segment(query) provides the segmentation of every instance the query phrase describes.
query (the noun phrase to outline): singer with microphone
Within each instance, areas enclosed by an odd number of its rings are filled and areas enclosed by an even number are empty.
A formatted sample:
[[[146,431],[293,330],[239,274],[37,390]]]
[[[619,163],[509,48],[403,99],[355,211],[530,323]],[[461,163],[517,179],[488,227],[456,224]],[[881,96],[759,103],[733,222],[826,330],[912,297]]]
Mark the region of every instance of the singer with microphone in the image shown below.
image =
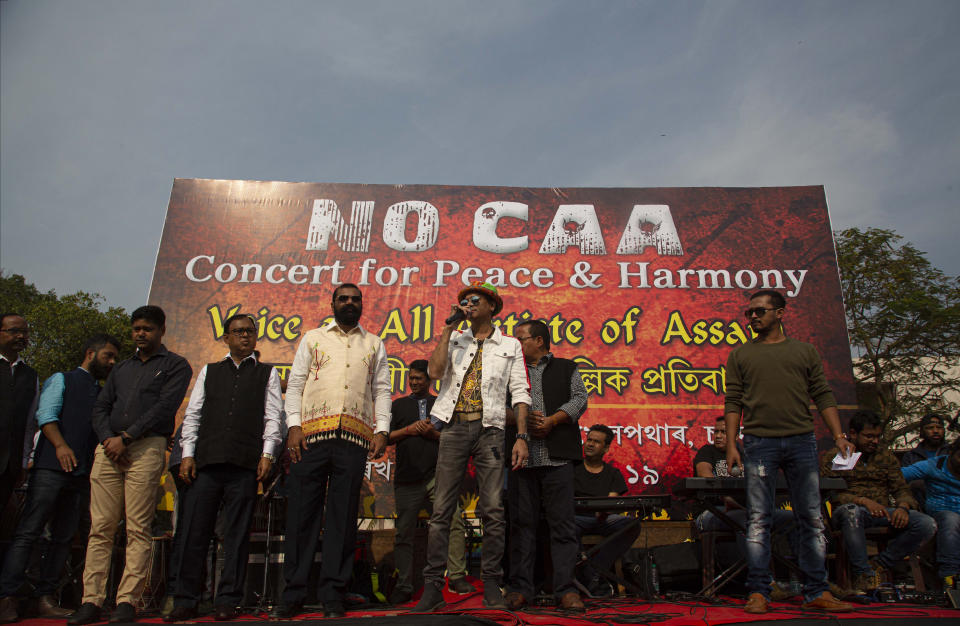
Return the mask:
[[[476,472],[479,499],[478,506],[483,518],[483,536],[481,576],[484,588],[483,606],[494,608],[507,608],[500,588],[502,573],[501,563],[505,542],[505,518],[501,496],[505,473],[504,454],[508,454],[513,469],[521,468],[528,456],[527,413],[531,399],[523,352],[519,341],[502,333],[491,321],[503,308],[503,301],[495,286],[488,282],[476,281],[459,292],[453,313],[447,320],[439,341],[429,359],[428,371],[430,378],[441,380],[439,394],[431,410],[431,422],[440,432],[434,505],[429,527],[423,594],[414,612],[433,612],[446,606],[442,592],[448,555],[449,530],[468,460],[472,457]],[[516,440],[504,442],[504,436],[508,392],[517,420]],[[469,327],[462,331],[456,328],[462,320],[468,320]]]

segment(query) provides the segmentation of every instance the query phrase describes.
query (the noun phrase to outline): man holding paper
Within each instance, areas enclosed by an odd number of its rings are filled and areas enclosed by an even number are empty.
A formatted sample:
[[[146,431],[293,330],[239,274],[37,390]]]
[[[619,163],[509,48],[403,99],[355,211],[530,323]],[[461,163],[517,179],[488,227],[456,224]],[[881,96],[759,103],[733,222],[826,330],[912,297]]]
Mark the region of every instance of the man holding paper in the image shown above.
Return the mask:
[[[849,555],[855,589],[865,592],[874,590],[898,561],[915,552],[936,533],[937,526],[933,518],[918,511],[916,502],[902,474],[898,460],[889,450],[879,448],[883,428],[880,417],[872,411],[860,410],[852,417],[848,429],[851,441],[858,451],[852,456],[859,456],[853,468],[836,462],[837,448],[823,454],[821,468],[823,475],[844,478],[848,489],[832,495],[832,518],[836,520],[842,532],[844,545]],[[868,560],[865,533],[866,527],[891,527],[894,536],[885,549],[872,560]]]
[[[853,447],[841,431],[836,400],[826,380],[819,355],[812,345],[785,337],[781,324],[787,306],[783,295],[773,290],[762,290],[753,295],[745,314],[756,338],[734,349],[729,356],[726,368],[725,414],[727,437],[726,460],[730,473],[736,475],[739,468],[745,470],[748,522],[746,549],[748,568],[747,588],[750,593],[744,610],[749,613],[766,613],[771,590],[770,555],[770,536],[778,470],[783,469],[798,528],[798,564],[803,573],[803,607],[836,612],[852,610],[852,605],[838,600],[830,593],[825,564],[826,539],[820,509],[818,460],[813,418],[807,405],[813,400],[843,455],[848,456]],[[743,418],[743,460],[736,446],[741,414]]]

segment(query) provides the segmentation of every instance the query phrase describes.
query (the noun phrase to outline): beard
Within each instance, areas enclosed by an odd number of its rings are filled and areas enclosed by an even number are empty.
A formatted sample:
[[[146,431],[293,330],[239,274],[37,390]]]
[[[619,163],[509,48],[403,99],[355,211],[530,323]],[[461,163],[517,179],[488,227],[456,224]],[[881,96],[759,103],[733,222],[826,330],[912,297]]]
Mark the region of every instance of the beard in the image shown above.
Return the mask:
[[[90,372],[96,380],[101,380],[106,379],[109,373],[110,369],[106,366],[101,364],[95,360],[90,364]]]
[[[334,316],[337,323],[346,326],[353,326],[357,324],[361,316],[362,311],[361,308],[354,305],[347,305],[334,311]]]

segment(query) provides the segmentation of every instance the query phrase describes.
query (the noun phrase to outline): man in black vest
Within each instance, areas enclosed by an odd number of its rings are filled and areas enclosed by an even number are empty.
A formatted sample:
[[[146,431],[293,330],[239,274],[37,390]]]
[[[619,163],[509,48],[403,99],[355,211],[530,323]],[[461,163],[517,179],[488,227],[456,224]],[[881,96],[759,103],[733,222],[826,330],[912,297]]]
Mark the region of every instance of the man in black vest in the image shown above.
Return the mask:
[[[73,537],[77,531],[85,495],[89,488],[89,475],[97,442],[91,423],[91,413],[100,388],[98,381],[105,379],[114,365],[120,349],[120,341],[109,335],[99,333],[86,341],[81,365],[70,372],[55,373],[45,382],[39,401],[36,416],[42,435],[38,440],[23,510],[11,547],[7,553],[0,576],[0,623],[18,620],[16,592],[25,581],[25,573],[35,543],[42,533],[46,524],[50,523],[51,545],[44,559],[40,576],[32,595],[38,599],[38,612],[41,617],[65,617],[71,612],[58,606],[55,596]]]
[[[521,344],[528,371],[532,401],[527,419],[528,429],[532,437],[529,443],[529,457],[524,467],[511,472],[509,480],[516,481],[518,512],[512,519],[510,577],[506,602],[511,611],[521,609],[534,595],[534,568],[536,548],[536,530],[542,514],[550,528],[550,545],[553,567],[553,593],[562,610],[582,612],[585,607],[574,585],[574,573],[579,545],[574,506],[574,466],[582,460],[582,447],[578,422],[587,405],[587,393],[576,364],[570,360],[554,357],[550,351],[550,331],[542,321],[526,321],[517,325],[513,335]],[[507,425],[506,441],[514,440],[516,427]]]
[[[91,490],[90,505],[91,528],[87,546],[83,583],[84,588],[81,608],[67,619],[70,625],[89,624],[100,620],[114,548],[114,538],[119,520],[124,519],[127,539],[123,569],[116,595],[117,604],[109,620],[114,623],[136,621],[136,611],[133,603],[139,601],[150,568],[152,548],[150,529],[156,509],[156,490],[164,468],[167,443],[174,430],[176,414],[191,379],[192,369],[184,358],[167,350],[161,341],[165,331],[165,314],[160,307],[148,305],[136,309],[131,316],[131,335],[138,352],[114,367],[95,403],[91,420],[99,442],[90,475]]]
[[[28,345],[29,329],[24,318],[16,313],[2,313],[0,317],[0,514],[5,509],[14,489],[22,480],[24,475],[22,468],[26,423],[36,410],[38,393],[38,379],[36,371],[24,362],[19,355]]]
[[[220,621],[233,619],[242,596],[249,549],[248,532],[255,505],[258,481],[267,479],[280,445],[280,413],[282,405],[279,376],[272,366],[258,362],[256,355],[257,332],[254,317],[237,313],[226,320],[224,339],[231,352],[220,361],[206,365],[198,375],[184,418],[181,443],[182,455],[179,477],[192,487],[186,491],[182,526],[176,532],[185,534],[174,598],[174,609],[163,621],[176,622],[195,618],[203,584],[202,567],[213,534],[219,508],[223,504],[225,564],[217,586],[215,602],[215,619]]]

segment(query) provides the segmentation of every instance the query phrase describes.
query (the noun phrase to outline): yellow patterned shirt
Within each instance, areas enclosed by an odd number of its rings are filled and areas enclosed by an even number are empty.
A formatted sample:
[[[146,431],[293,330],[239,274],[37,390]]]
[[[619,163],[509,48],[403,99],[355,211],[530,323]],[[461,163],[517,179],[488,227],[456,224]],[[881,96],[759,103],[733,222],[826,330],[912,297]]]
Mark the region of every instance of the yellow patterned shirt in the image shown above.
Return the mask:
[[[462,382],[461,391],[454,409],[455,412],[479,412],[483,410],[483,404],[481,391],[482,387],[482,366],[483,340],[477,340],[477,353],[471,362]]]
[[[386,353],[381,338],[358,326],[346,333],[332,320],[327,325],[307,332],[301,340],[289,374],[285,405],[288,427],[300,426],[308,442],[339,438],[364,446],[368,445],[375,432],[389,432],[391,402],[389,371]]]

